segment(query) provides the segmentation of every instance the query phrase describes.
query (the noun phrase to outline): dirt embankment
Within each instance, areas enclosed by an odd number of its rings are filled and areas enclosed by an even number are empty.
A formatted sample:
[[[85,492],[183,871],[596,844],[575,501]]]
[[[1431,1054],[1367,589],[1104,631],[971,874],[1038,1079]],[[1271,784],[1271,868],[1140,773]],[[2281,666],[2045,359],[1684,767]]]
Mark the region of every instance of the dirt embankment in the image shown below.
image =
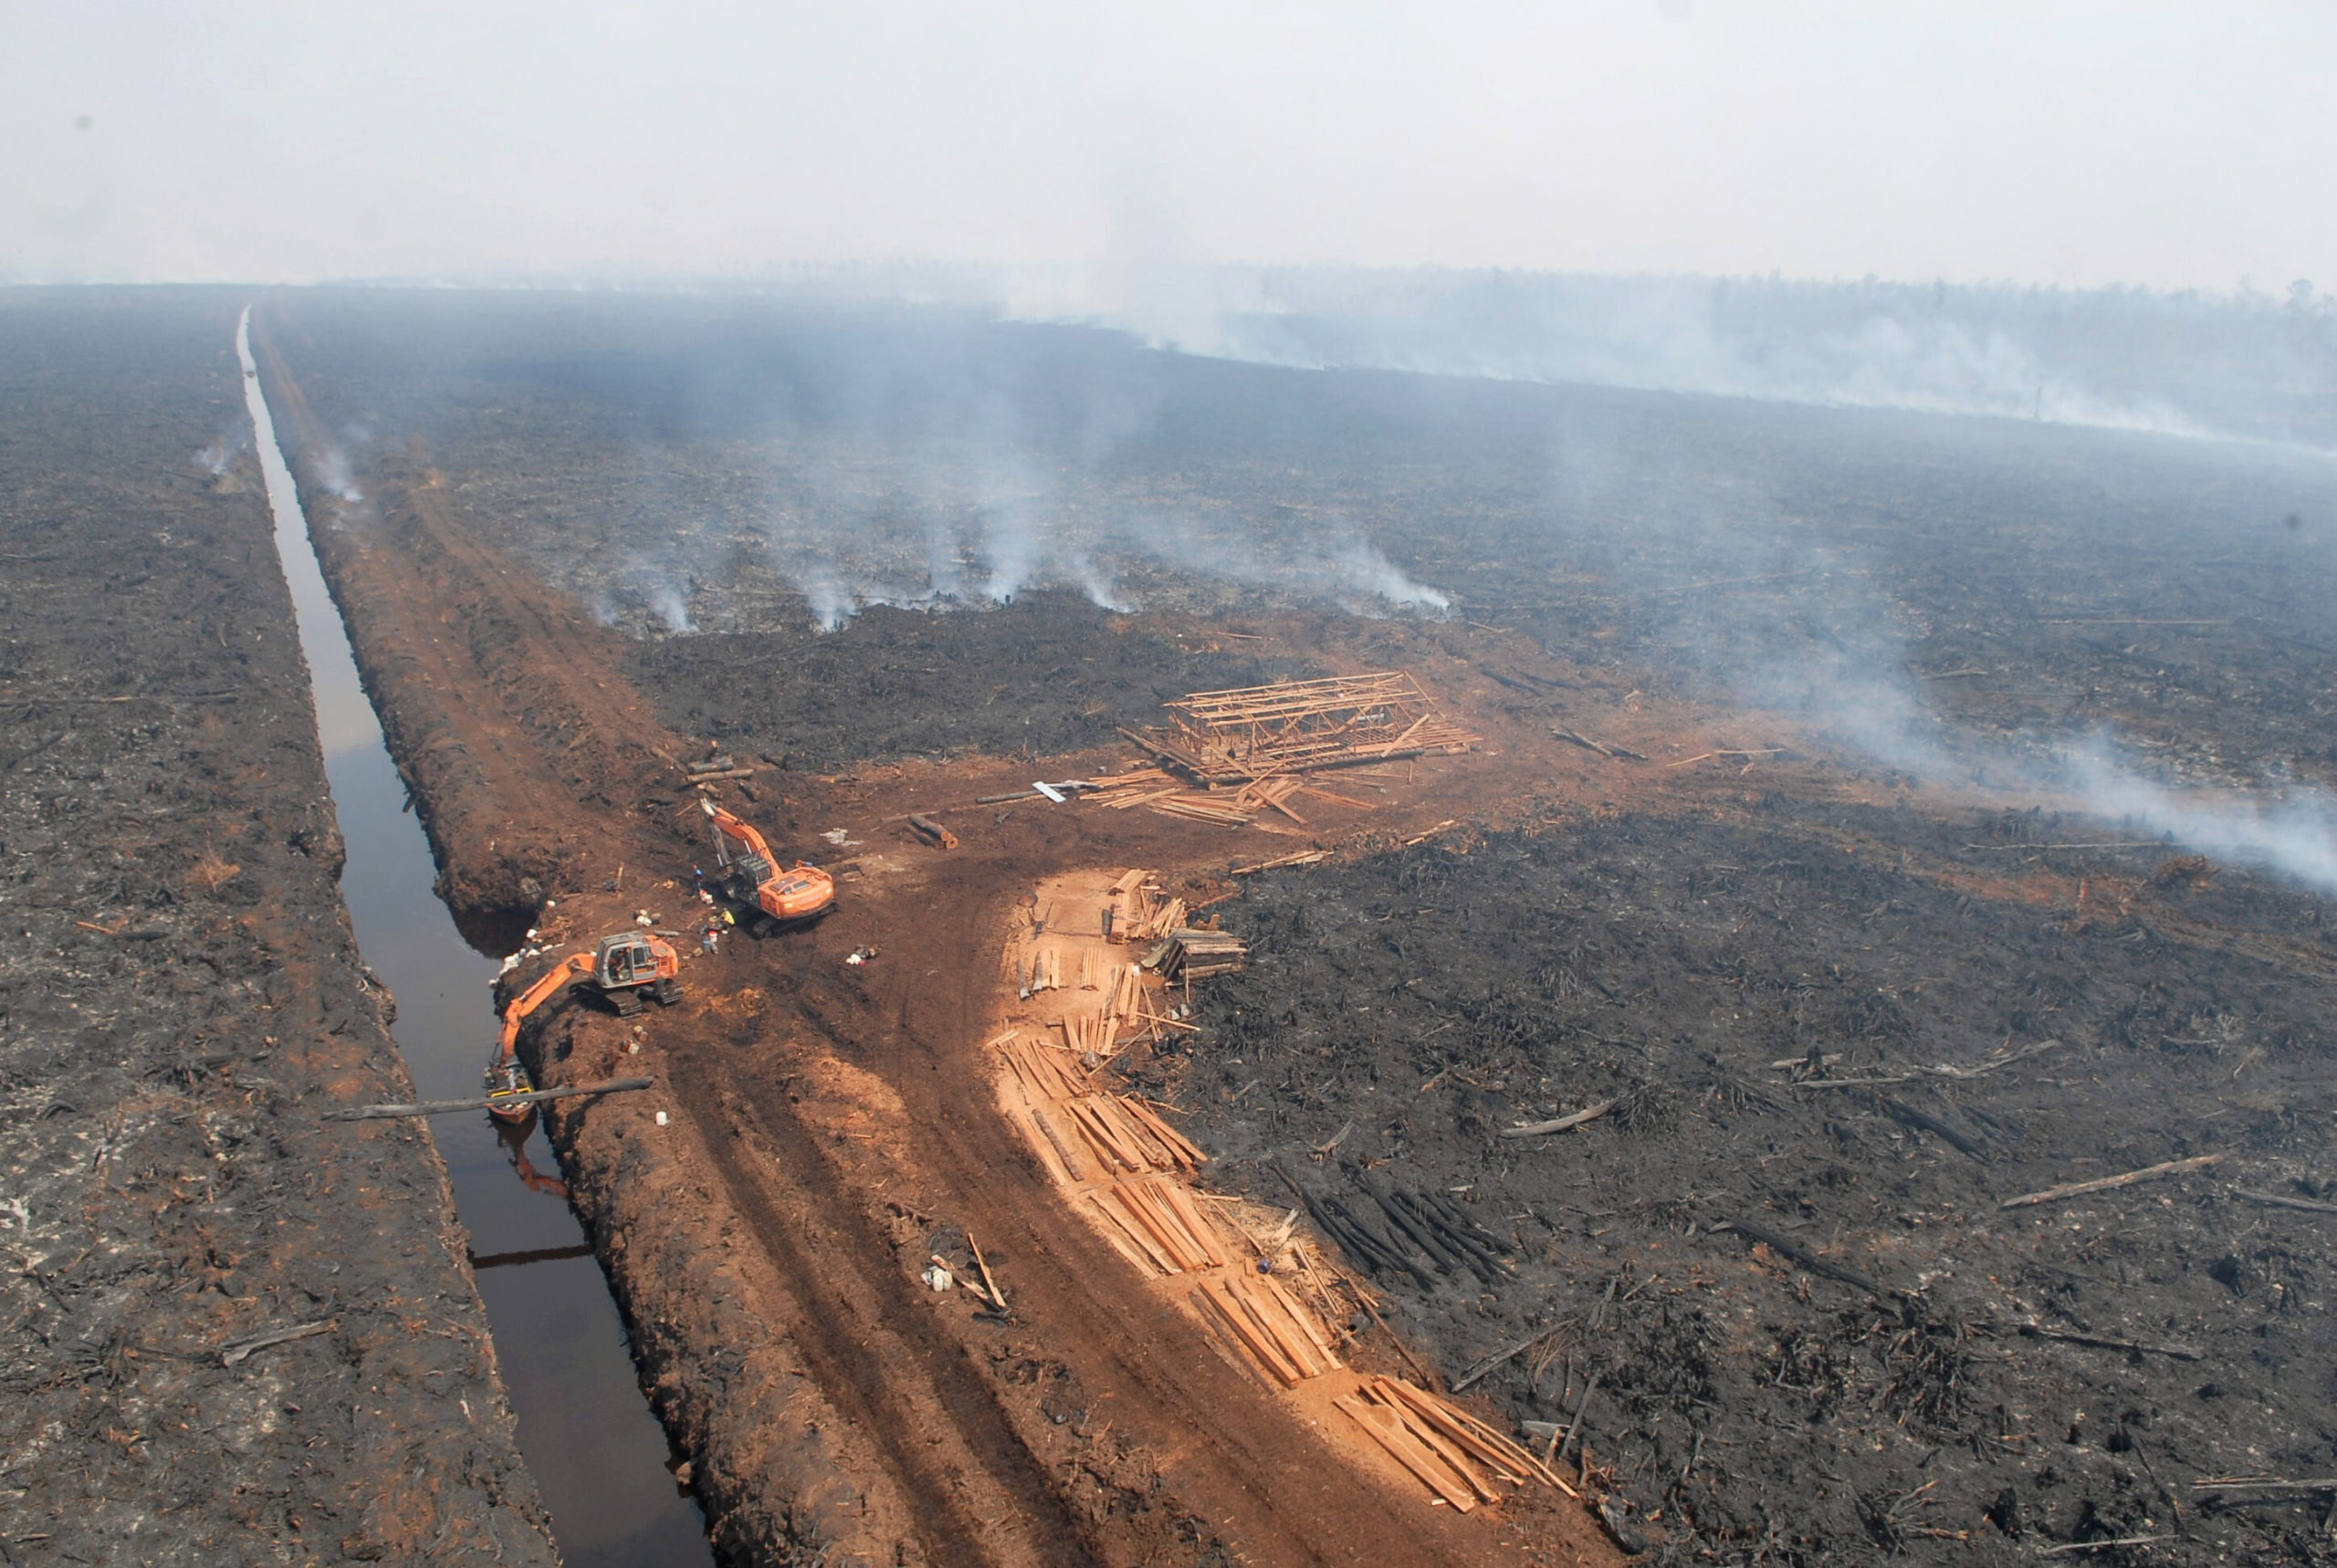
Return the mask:
[[[383,1020],[389,1003],[359,962],[334,883],[341,859],[294,620],[254,458],[232,344],[237,300],[214,295],[74,293],[0,299],[0,1116],[8,1131],[0,1202],[0,1556],[26,1562],[557,1559],[532,1480],[520,1464],[487,1331],[428,1130],[406,1123],[320,1124],[321,1107],[413,1095]]]
[[[1064,1207],[995,1112],[978,1042],[994,1002],[999,939],[1015,899],[1065,864],[1176,863],[1224,841],[1148,813],[980,811],[967,853],[939,861],[910,849],[898,816],[1027,784],[1025,764],[972,763],[824,780],[777,772],[724,788],[789,850],[815,849],[854,867],[841,911],[813,933],[690,958],[682,1005],[625,1023],[579,1005],[529,1036],[526,1048],[547,1082],[650,1071],[655,1092],[559,1109],[553,1126],[663,1415],[691,1451],[719,1545],[752,1559],[824,1550],[831,1560],[1025,1563],[1476,1561],[1519,1539],[1517,1517],[1457,1519],[1347,1467],[1189,1324],[1157,1310],[1124,1261]],[[341,535],[326,559],[393,737],[440,726],[438,752],[501,765],[406,760],[458,898],[502,898],[532,877],[558,900],[539,937],[561,949],[644,912],[677,929],[695,908],[684,872],[705,850],[676,820],[677,774],[630,770],[625,747],[655,758],[680,742],[610,723],[634,710],[623,702],[567,706],[543,695],[579,644],[539,631],[563,612],[474,542],[442,549],[429,507],[385,468],[360,476],[365,507],[321,506],[319,524]],[[1008,1322],[974,1317],[964,1296],[936,1297],[916,1277],[930,1253],[954,1249],[978,1233],[1014,1310]],[[454,642],[418,607],[521,604]],[[1430,807],[1413,792],[1388,821],[1416,823]],[[1093,755],[1050,763],[1080,770],[1105,765]],[[848,952],[874,947],[874,966],[846,967]],[[831,853],[810,836],[816,829],[847,841]],[[514,841],[540,866],[509,863]]]

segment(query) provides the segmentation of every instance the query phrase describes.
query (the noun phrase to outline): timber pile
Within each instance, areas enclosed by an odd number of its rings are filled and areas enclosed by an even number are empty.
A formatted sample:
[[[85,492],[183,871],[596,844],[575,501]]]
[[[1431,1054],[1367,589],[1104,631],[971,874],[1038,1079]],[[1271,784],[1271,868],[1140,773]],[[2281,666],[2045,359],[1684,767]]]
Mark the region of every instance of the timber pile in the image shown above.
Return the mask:
[[[1242,971],[1246,966],[1247,945],[1237,937],[1220,931],[1194,929],[1173,930],[1147,955],[1142,964],[1171,981],[1197,979]]]
[[[1465,752],[1483,738],[1441,716],[1410,674],[1386,672],[1194,694],[1168,704],[1174,716],[1164,728],[1122,733],[1173,771],[1205,786],[1249,785],[1317,770],[1431,754]]]
[[[1284,802],[1305,784],[1297,776],[1284,776],[1265,789],[1231,794],[1195,790],[1162,769],[1150,767],[1117,776],[1085,795],[1088,803],[1119,810],[1142,806],[1158,813],[1233,828],[1253,825],[1272,833],[1294,831],[1258,821],[1263,810],[1271,809],[1303,825],[1305,821]]]
[[[1110,941],[1152,944],[1139,967],[1159,973],[1168,980],[1194,979],[1239,971],[1246,966],[1246,944],[1226,933],[1187,926],[1188,906],[1182,898],[1164,895],[1147,871],[1130,870],[1116,881],[1107,892],[1106,935]]]
[[[1222,1268],[1231,1261],[1213,1226],[1201,1214],[1189,1189],[1179,1182],[1152,1178],[1125,1180],[1094,1189],[1086,1197],[1091,1207],[1106,1220],[1106,1236],[1141,1270],[1163,1275]]]
[[[1480,1503],[1501,1500],[1492,1483],[1495,1479],[1515,1486],[1536,1480],[1564,1488],[1556,1473],[1507,1437],[1453,1405],[1399,1379],[1378,1375],[1367,1378],[1357,1393],[1333,1402],[1388,1454],[1457,1511],[1468,1512]]]
[[[1095,1092],[1059,1103],[1100,1165],[1133,1175],[1196,1168],[1208,1157],[1147,1107],[1139,1098]]]
[[[1106,938],[1112,942],[1129,943],[1156,941],[1183,925],[1188,910],[1183,899],[1164,896],[1148,871],[1137,869],[1125,872],[1107,890]]]
[[[1191,1297],[1208,1321],[1284,1389],[1338,1369],[1342,1364],[1326,1334],[1311,1313],[1272,1277],[1243,1270],[1200,1280]]]
[[[1195,1169],[1208,1157],[1163,1120],[1138,1097],[1110,1094],[1095,1087],[1079,1051],[1060,1049],[1009,1032],[992,1042],[1007,1064],[1010,1075],[1023,1090],[1029,1108],[1025,1130],[1033,1147],[1053,1155],[1065,1179],[1075,1184],[1094,1179],[1113,1180],[1118,1173],[1143,1174]]]

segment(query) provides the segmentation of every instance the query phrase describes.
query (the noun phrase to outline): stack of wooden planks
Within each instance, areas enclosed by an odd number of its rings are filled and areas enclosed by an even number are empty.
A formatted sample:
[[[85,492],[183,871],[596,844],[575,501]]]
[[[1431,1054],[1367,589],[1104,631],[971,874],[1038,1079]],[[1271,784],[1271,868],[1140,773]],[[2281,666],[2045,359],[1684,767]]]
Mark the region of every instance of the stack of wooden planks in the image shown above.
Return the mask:
[[[1056,1020],[1064,1033],[1066,1045],[1075,1053],[1092,1053],[1098,1056],[1109,1055],[1114,1050],[1117,1033],[1117,1020],[1103,1007],[1075,1009]]]
[[[1153,873],[1134,868],[1123,873],[1108,889],[1106,908],[1112,913],[1106,934],[1109,940],[1122,943],[1154,941],[1183,925],[1188,910],[1182,898],[1166,896],[1151,880]]]
[[[1124,1180],[1091,1190],[1085,1199],[1106,1221],[1106,1237],[1141,1269],[1163,1275],[1221,1268],[1230,1261],[1213,1226],[1201,1214],[1189,1190],[1179,1182],[1154,1178]]]
[[[1093,1179],[1113,1180],[1121,1173],[1142,1175],[1197,1168],[1208,1156],[1157,1114],[1140,1097],[1110,1094],[1095,1086],[1078,1051],[1056,1048],[1010,1030],[990,1042],[1006,1061],[1010,1075],[1023,1090],[1028,1107],[1026,1134],[1043,1156],[1052,1152],[1065,1180],[1076,1185]]]
[[[1286,1389],[1342,1366],[1327,1335],[1313,1315],[1270,1276],[1238,1268],[1223,1275],[1206,1277],[1197,1283],[1191,1298],[1206,1321],[1221,1331],[1274,1381]]]
[[[1221,931],[1180,928],[1170,933],[1147,955],[1143,964],[1170,980],[1204,978],[1218,975],[1240,972],[1246,967],[1247,945],[1237,937]]]
[[[1358,1390],[1334,1402],[1389,1455],[1456,1511],[1467,1512],[1479,1503],[1501,1500],[1492,1483],[1496,1479],[1514,1486],[1534,1481],[1565,1487],[1556,1473],[1506,1436],[1454,1406],[1400,1379],[1376,1375],[1366,1377]]]
[[[1411,675],[1383,672],[1194,694],[1168,705],[1175,716],[1163,729],[1122,732],[1175,773],[1207,786],[1256,783],[1280,776],[1428,754],[1464,752],[1483,738],[1440,715]]]
[[[1139,1097],[1092,1093],[1061,1102],[1062,1107],[1103,1167],[1137,1175],[1198,1167],[1208,1156],[1150,1110]]]

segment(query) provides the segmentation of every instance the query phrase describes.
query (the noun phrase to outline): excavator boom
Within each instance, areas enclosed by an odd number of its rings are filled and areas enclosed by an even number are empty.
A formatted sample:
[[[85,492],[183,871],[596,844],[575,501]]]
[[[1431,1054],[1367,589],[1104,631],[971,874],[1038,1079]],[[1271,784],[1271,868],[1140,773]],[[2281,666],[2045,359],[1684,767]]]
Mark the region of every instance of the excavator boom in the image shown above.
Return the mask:
[[[579,952],[569,955],[511,1002],[505,1011],[499,1043],[501,1055],[511,1056],[525,1019],[552,997],[578,978],[593,973],[594,958],[591,953]]]
[[[721,842],[725,835],[739,842],[748,853],[759,858],[768,865],[777,863],[768,843],[758,830],[709,800],[702,800],[701,803],[716,830],[718,857],[727,865],[730,858]]]

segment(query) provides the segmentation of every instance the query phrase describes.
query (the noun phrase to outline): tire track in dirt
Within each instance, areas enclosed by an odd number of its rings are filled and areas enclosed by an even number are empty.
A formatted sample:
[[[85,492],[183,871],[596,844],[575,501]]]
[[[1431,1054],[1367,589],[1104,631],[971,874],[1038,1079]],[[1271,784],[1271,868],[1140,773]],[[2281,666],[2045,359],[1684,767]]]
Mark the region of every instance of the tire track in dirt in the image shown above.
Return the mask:
[[[799,1128],[789,1137],[775,1136],[750,1107],[732,1096],[703,1090],[684,1103],[733,1199],[787,1279],[806,1285],[812,1302],[793,1322],[795,1346],[823,1367],[818,1381],[838,1408],[867,1432],[919,1521],[927,1554],[935,1563],[1080,1563],[1095,1562],[1050,1485],[963,1356],[934,1337],[930,1310],[914,1298],[915,1277],[902,1275],[892,1243],[871,1230],[862,1209]],[[773,1171],[751,1170],[739,1152],[743,1146],[765,1157]],[[948,1421],[953,1443],[925,1437],[937,1416]],[[805,1217],[816,1214],[833,1235],[812,1235]],[[905,1388],[896,1369],[916,1364],[922,1375]],[[702,1071],[708,1065],[688,1051],[675,1060]]]
[[[1181,1315],[1152,1308],[1138,1275],[1059,1198],[993,1106],[984,1053],[936,1043],[984,1039],[1006,912],[1035,868],[1022,859],[953,855],[913,897],[854,909],[854,941],[870,935],[886,954],[914,955],[871,982],[797,998],[807,1022],[833,1040],[847,1040],[903,1096],[909,1123],[925,1131],[917,1156],[950,1203],[949,1215],[1013,1257],[999,1272],[1011,1301],[1046,1325],[1050,1352],[1072,1368],[1090,1397],[1160,1451],[1181,1503],[1253,1560],[1279,1563],[1363,1563],[1390,1560],[1428,1565],[1483,1561],[1492,1543],[1483,1529],[1494,1516],[1465,1521],[1368,1478],[1223,1359]],[[1127,851],[1163,862],[1192,852],[1194,838],[1179,824],[1163,829],[1123,819],[1093,841],[1087,821],[1065,827],[1045,867],[1085,854],[1101,862]],[[1615,1561],[1606,1541],[1571,1520],[1553,1531],[1589,1561]],[[759,1083],[747,1085],[759,1105],[770,1103]]]

